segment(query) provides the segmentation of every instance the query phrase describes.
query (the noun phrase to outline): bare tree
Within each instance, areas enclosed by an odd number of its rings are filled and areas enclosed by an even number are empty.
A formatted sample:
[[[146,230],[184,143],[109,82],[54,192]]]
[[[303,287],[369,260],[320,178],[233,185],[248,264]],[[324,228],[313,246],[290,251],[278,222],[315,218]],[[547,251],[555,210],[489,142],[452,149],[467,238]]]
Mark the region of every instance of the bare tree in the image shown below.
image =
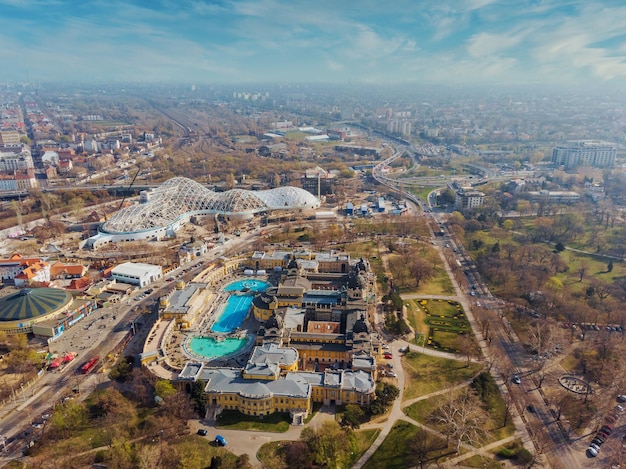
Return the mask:
[[[488,416],[483,408],[480,400],[475,393],[468,388],[463,391],[457,396],[450,394],[445,402],[431,414],[431,420],[443,427],[448,438],[453,438],[456,443],[456,452],[458,452],[462,443],[473,445],[477,445],[481,437],[484,437],[488,431],[484,429]]]
[[[426,469],[429,465],[429,453],[446,448],[447,445],[442,441],[429,432],[419,428],[413,439],[409,444],[414,456],[414,462],[418,464],[419,469]]]
[[[456,337],[455,344],[457,347],[461,354],[465,355],[466,359],[466,365],[468,368],[472,359],[478,357],[479,352],[479,348],[474,340],[473,335],[469,334],[461,334]]]

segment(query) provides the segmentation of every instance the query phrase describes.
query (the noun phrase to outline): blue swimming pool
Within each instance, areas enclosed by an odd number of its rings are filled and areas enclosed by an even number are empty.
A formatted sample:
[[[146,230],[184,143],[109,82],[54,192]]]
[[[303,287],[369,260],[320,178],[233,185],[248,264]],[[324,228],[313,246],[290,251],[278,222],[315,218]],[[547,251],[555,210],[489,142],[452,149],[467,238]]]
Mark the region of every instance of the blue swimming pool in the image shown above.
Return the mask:
[[[193,337],[189,342],[189,349],[196,355],[208,358],[219,358],[235,354],[245,347],[248,342],[249,338],[227,338],[218,341],[210,337]]]
[[[261,280],[251,279],[243,279],[231,283],[224,288],[225,291],[233,293],[229,297],[219,317],[211,328],[211,332],[224,333],[229,333],[235,331],[242,323],[249,311],[254,297],[254,293],[264,291],[269,287],[269,283]],[[236,292],[244,292],[242,293],[234,293]]]
[[[234,291],[240,291],[263,292],[268,288],[270,284],[266,281],[254,279],[243,279],[231,283],[226,286],[224,290],[229,292]]]

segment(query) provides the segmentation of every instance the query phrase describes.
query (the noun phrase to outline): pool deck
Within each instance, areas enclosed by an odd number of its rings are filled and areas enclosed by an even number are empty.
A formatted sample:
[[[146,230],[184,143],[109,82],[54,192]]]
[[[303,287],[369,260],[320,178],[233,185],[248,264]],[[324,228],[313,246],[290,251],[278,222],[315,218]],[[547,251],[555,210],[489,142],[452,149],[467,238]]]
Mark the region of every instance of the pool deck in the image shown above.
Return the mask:
[[[150,332],[144,346],[143,353],[155,352],[159,355],[163,351],[164,357],[148,365],[152,373],[161,378],[171,380],[176,378],[186,362],[190,360],[198,360],[198,358],[185,353],[185,345],[188,339],[194,336],[205,335],[211,335],[210,328],[215,320],[215,314],[220,311],[231,292],[224,291],[224,286],[241,279],[232,275],[225,278],[209,292],[209,300],[206,306],[207,314],[202,314],[188,331],[173,330],[174,324],[170,321],[158,320]],[[235,356],[213,360],[209,362],[211,366],[227,366],[240,367],[244,365],[256,341],[251,340],[249,344]],[[260,324],[253,318],[248,316],[240,326],[241,330],[256,331]]]

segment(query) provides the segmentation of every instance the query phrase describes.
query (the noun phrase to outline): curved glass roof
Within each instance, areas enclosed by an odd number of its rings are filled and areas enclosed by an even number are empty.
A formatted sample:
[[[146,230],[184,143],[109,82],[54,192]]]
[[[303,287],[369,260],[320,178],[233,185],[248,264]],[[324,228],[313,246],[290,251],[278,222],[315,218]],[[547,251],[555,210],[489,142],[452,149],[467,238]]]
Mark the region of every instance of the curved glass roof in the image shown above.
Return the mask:
[[[4,322],[8,321],[31,320],[38,317],[55,311],[72,301],[72,295],[63,290],[54,288],[27,288],[14,293],[0,299],[0,321]]]
[[[269,210],[304,208],[315,208],[319,206],[319,200],[310,193],[302,189],[294,187],[284,187],[261,191],[254,191],[235,189],[220,193],[215,192],[190,179],[182,177],[175,177],[167,181],[150,193],[149,202],[131,206],[118,211],[101,227],[101,231],[108,233],[128,233],[150,230],[167,226],[186,215],[219,213],[228,215],[245,214],[253,214]]]

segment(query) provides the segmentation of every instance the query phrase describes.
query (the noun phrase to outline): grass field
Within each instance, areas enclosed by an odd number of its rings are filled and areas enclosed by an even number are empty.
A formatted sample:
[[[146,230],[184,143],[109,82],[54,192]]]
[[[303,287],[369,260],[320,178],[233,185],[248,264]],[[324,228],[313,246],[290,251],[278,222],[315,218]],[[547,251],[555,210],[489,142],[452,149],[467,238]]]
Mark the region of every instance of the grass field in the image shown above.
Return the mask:
[[[470,363],[469,368],[466,364],[466,361],[460,361],[430,356],[414,352],[408,352],[403,359],[403,364],[407,386],[403,395],[404,399],[408,400],[450,387],[472,378],[478,374],[482,368],[482,364],[476,363]]]
[[[249,430],[273,432],[281,433],[285,432],[289,429],[291,421],[289,414],[277,412],[264,416],[262,420],[255,416],[249,416],[233,410],[225,410],[218,416],[217,427],[222,428],[238,430]]]
[[[363,467],[366,469],[403,469],[416,466],[419,464],[414,447],[417,443],[424,438],[425,432],[417,427],[403,420],[399,420],[392,428],[389,434],[381,445]],[[426,453],[426,460],[431,461],[435,461],[452,454],[452,450],[446,446],[446,441],[432,436],[432,447],[437,449]]]
[[[482,439],[481,444],[486,445],[513,435],[515,431],[515,427],[510,417],[507,418],[507,424],[503,426],[506,409],[500,393],[499,392],[485,404],[487,412],[488,418],[484,428],[487,432],[486,436]],[[439,431],[444,431],[443,426],[434,423],[429,420],[430,415],[441,405],[444,400],[449,399],[449,396],[438,396],[416,402],[404,409],[405,414],[418,422],[431,426]]]
[[[427,328],[427,336],[426,347],[449,352],[458,353],[457,340],[459,334],[471,334],[471,328],[467,319],[459,303],[454,301],[438,300],[421,300],[412,314],[418,315]],[[419,318],[414,321],[419,323]],[[420,327],[420,332],[424,329]]]
[[[439,264],[434,267],[434,275],[432,278],[425,280],[420,284],[419,293],[434,295],[454,295],[455,293],[450,279],[445,268]],[[403,293],[411,293],[411,292],[403,290]]]

